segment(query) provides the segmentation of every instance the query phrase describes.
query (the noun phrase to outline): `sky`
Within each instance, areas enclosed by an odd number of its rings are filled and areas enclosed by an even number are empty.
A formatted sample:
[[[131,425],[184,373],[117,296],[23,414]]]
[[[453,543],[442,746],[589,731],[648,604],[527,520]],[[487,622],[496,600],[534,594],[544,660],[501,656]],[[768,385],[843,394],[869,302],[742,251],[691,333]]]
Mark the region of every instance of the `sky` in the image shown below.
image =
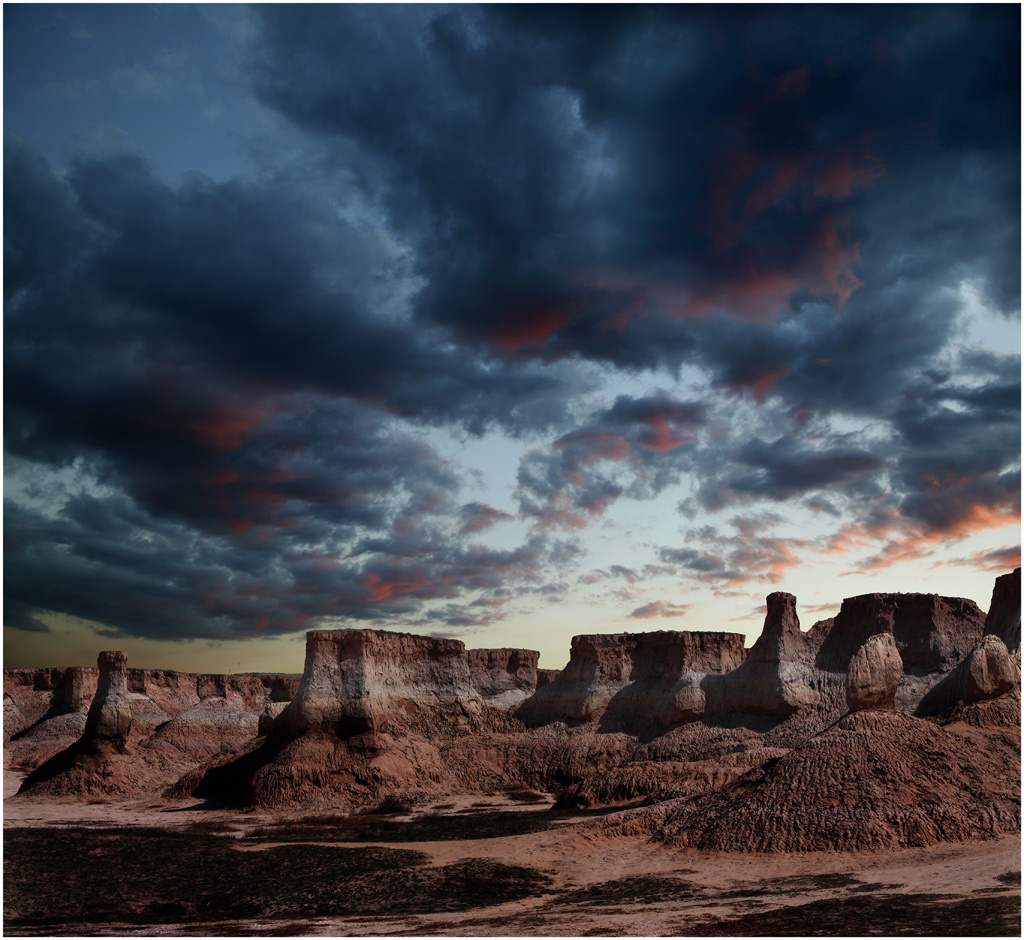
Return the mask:
[[[459,638],[469,646],[537,648],[545,668],[564,666],[573,634],[720,629],[757,639],[768,592],[794,592],[804,628],[836,612],[843,598],[879,590],[969,596],[987,610],[994,579],[1020,562],[1020,8],[1016,5],[740,6],[4,5],[4,665],[91,665],[99,649],[125,649],[131,665],[197,671],[301,671],[305,630],[356,626]]]

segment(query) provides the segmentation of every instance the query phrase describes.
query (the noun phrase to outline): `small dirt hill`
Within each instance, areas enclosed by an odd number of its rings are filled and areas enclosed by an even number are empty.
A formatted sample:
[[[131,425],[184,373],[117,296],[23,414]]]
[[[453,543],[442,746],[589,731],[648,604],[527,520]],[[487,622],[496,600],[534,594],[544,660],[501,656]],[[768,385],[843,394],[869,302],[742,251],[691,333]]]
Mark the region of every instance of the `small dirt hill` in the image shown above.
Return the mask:
[[[848,714],[825,731],[781,757],[771,760],[730,786],[696,797],[629,813],[609,824],[610,831],[651,833],[655,840],[673,846],[715,851],[760,853],[892,849],[985,838],[1020,829],[1020,740],[998,728],[992,730],[959,722],[946,727],[889,710],[866,710]],[[1014,698],[1019,721],[1019,695]]]

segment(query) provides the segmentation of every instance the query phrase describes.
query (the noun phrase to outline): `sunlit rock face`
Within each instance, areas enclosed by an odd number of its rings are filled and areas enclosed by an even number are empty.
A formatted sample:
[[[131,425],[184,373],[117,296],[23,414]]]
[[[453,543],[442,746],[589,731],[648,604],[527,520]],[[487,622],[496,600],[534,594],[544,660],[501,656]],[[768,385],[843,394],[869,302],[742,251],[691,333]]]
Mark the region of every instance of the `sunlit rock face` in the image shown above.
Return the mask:
[[[847,703],[850,713],[870,709],[894,709],[895,698],[904,667],[893,634],[885,633],[870,637],[853,656],[847,673],[845,687]]]
[[[127,685],[127,655],[120,651],[104,651],[99,654],[98,661],[99,673],[97,689],[87,716],[84,738],[91,741],[108,741],[122,746],[126,741],[132,725],[131,697]]]
[[[637,634],[582,635],[573,637],[569,665],[518,710],[518,718],[533,726],[559,721],[571,723],[599,722],[601,730],[637,730],[646,726],[668,727],[701,718],[705,709],[705,696],[701,686],[704,675],[729,673],[743,662],[745,654],[742,634],[707,632],[657,631]]]
[[[371,731],[410,730],[447,734],[472,727],[482,711],[481,697],[471,684],[469,662],[464,645],[461,641],[369,630],[308,631],[304,672],[292,704],[287,711],[288,729],[294,736],[314,731],[332,733],[344,738]]]

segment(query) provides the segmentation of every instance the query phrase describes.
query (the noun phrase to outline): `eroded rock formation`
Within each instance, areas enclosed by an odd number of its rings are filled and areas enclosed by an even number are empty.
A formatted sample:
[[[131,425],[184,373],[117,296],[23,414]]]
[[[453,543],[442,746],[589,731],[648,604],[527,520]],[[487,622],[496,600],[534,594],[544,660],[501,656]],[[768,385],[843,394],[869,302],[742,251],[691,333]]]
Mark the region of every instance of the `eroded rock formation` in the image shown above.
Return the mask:
[[[466,652],[470,674],[470,683],[485,703],[493,707],[514,708],[533,695],[538,686],[538,669],[539,651],[503,648],[499,649],[471,649]]]
[[[813,666],[816,649],[811,636],[802,632],[796,610],[796,599],[792,594],[777,592],[766,597],[766,616],[762,632],[746,659],[736,670],[715,685],[722,690],[714,711],[719,714],[738,712],[780,718],[811,711],[819,702]]]
[[[671,632],[576,636],[565,670],[538,670],[535,651],[509,649],[468,651],[457,641],[368,630],[312,631],[302,677],[197,675],[128,669],[120,654],[102,654],[99,670],[5,671],[5,711],[20,727],[11,748],[62,722],[78,723],[80,739],[30,777],[23,789],[52,796],[141,794],[172,783],[169,795],[207,797],[262,810],[288,805],[335,807],[371,804],[389,795],[410,803],[463,793],[527,787],[557,791],[567,807],[655,799],[658,805],[620,817],[619,831],[646,832],[667,842],[710,849],[778,851],[890,847],[983,837],[1019,827],[1019,669],[995,632],[982,639],[983,617],[972,601],[921,594],[872,594],[846,600],[838,614],[801,631],[792,594],[770,594],[762,633],[747,654],[741,633]],[[993,631],[1014,623],[1013,580],[999,579],[988,619]],[[98,686],[87,718],[82,694],[94,677]],[[928,721],[907,714],[929,703]]]
[[[650,727],[665,729],[684,722],[697,720],[703,715],[706,703],[701,681],[708,674],[719,675],[733,670],[743,662],[745,653],[742,634],[706,632],[661,631],[637,634],[587,635],[573,637],[569,664],[517,711],[517,716],[531,727],[558,721],[577,723],[598,722],[601,730],[642,730]]]
[[[998,577],[995,582],[989,610],[985,621],[984,632],[999,637],[1011,653],[1019,651],[1021,635],[1021,569],[1017,568],[1012,572]]]
[[[108,742],[118,747],[123,747],[127,740],[132,721],[131,697],[128,691],[126,670],[127,658],[125,653],[118,651],[100,652],[98,659],[99,676],[96,690],[87,717],[84,735],[84,740]]]
[[[997,698],[1013,690],[1019,682],[1019,676],[1005,644],[997,635],[986,635],[980,640],[967,658],[964,680],[963,700],[968,703]]]
[[[892,709],[903,672],[903,663],[898,651],[893,634],[885,633],[868,638],[851,659],[845,683],[846,700],[850,713],[870,709]]]
[[[309,631],[304,672],[294,699],[287,711],[289,730],[294,737],[311,732],[325,732],[345,738],[369,732],[435,732],[443,736],[471,727],[482,713],[482,699],[471,683],[469,661],[462,641],[369,630]]]
[[[873,593],[845,599],[815,658],[818,668],[845,674],[854,654],[869,637],[886,632],[893,635],[907,674],[915,676],[936,675],[950,671],[967,655],[984,632],[985,616],[974,602],[965,598],[945,597],[933,594]]]

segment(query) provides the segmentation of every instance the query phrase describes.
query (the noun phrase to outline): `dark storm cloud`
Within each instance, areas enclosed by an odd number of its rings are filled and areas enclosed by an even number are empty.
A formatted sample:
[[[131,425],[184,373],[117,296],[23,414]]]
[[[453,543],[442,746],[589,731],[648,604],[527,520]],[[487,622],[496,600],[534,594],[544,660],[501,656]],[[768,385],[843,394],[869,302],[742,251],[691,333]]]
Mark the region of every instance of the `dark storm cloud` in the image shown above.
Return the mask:
[[[882,274],[887,285],[934,274],[978,278],[988,296],[1013,306],[1020,232],[1014,207],[1019,113],[1019,15],[1008,7],[732,8],[718,12],[683,6],[629,10],[461,8],[286,10],[265,6],[251,74],[264,101],[335,146],[345,160],[376,180],[396,225],[417,245],[417,269],[428,281],[417,303],[421,315],[507,356],[580,354],[632,368],[678,363],[695,355],[695,318],[721,311],[734,320],[769,321],[796,314],[803,330],[821,314],[802,311],[816,300],[833,311]],[[770,362],[743,367],[724,356],[722,381],[753,385],[769,381]],[[828,359],[842,344],[802,342],[803,352]],[[885,328],[865,311],[848,331]],[[941,345],[947,318],[940,316],[927,332]],[[872,248],[883,234],[900,252]],[[794,368],[780,349],[776,369]],[[939,198],[939,213],[918,211]]]
[[[6,503],[7,624],[38,630],[33,610],[54,609],[142,635],[214,637],[301,629],[331,616],[468,626],[488,623],[508,587],[561,600],[580,547],[539,536],[502,552],[463,541],[510,516],[460,496],[459,472],[421,436],[425,426],[476,435],[495,430],[551,445],[528,450],[517,472],[520,515],[540,527],[584,528],[621,497],[650,498],[693,474],[698,508],[793,498],[843,518],[829,548],[891,540],[869,563],[877,565],[1019,514],[1019,358],[969,350],[956,357],[968,298],[1009,319],[1019,312],[1019,10],[1009,5],[858,7],[266,6],[253,9],[248,64],[237,77],[299,132],[286,165],[218,183],[197,173],[169,184],[136,153],[75,154],[57,171],[9,133],[5,139],[5,445],[15,493]],[[714,583],[777,577],[799,557],[801,542],[775,537],[765,514],[661,552],[662,560]],[[612,406],[573,421],[598,364],[609,372],[694,367],[710,384],[698,403],[663,392],[617,398]],[[765,425],[718,434],[744,397]],[[833,416],[871,422],[872,440],[830,431]],[[88,493],[51,484],[47,474],[80,474]]]
[[[573,553],[562,543],[535,537],[516,549],[498,550],[436,539],[414,556],[384,550],[346,555],[341,537],[344,531],[319,522],[214,537],[187,525],[149,515],[126,497],[72,496],[55,516],[18,506],[14,500],[5,500],[5,624],[30,631],[43,629],[35,614],[54,610],[108,625],[116,635],[171,639],[190,637],[222,638],[277,634],[314,627],[325,618],[378,621],[415,615],[426,601],[442,599],[453,601],[427,617],[459,625],[490,623],[499,618],[508,586],[541,584],[550,572],[571,563]],[[386,530],[402,530],[401,522],[391,520]]]
[[[735,458],[739,463],[753,468],[753,472],[730,479],[729,485],[734,491],[781,500],[813,490],[828,488],[837,489],[839,485],[874,475],[884,466],[884,461],[869,452],[852,448],[838,448],[816,451],[798,449],[792,438],[781,438],[771,443],[755,439],[739,451]]]
[[[405,293],[417,289],[407,261],[366,228],[345,218],[347,193],[289,178],[217,184],[196,174],[175,190],[155,179],[139,156],[123,155],[82,161],[61,181],[23,145],[5,146],[5,200],[9,212],[5,233],[8,310],[7,366],[16,373],[7,386],[17,389],[32,378],[41,356],[57,357],[61,365],[88,354],[106,366],[152,373],[208,370],[266,390],[308,389],[354,397],[424,421],[456,420],[476,434],[495,424],[518,431],[563,423],[565,395],[573,388],[568,376],[494,365],[485,369],[437,335],[407,329],[400,323]],[[59,257],[66,261],[55,280],[40,274]],[[81,389],[39,389],[37,395],[77,393]],[[80,367],[60,379],[72,385],[84,370]]]

